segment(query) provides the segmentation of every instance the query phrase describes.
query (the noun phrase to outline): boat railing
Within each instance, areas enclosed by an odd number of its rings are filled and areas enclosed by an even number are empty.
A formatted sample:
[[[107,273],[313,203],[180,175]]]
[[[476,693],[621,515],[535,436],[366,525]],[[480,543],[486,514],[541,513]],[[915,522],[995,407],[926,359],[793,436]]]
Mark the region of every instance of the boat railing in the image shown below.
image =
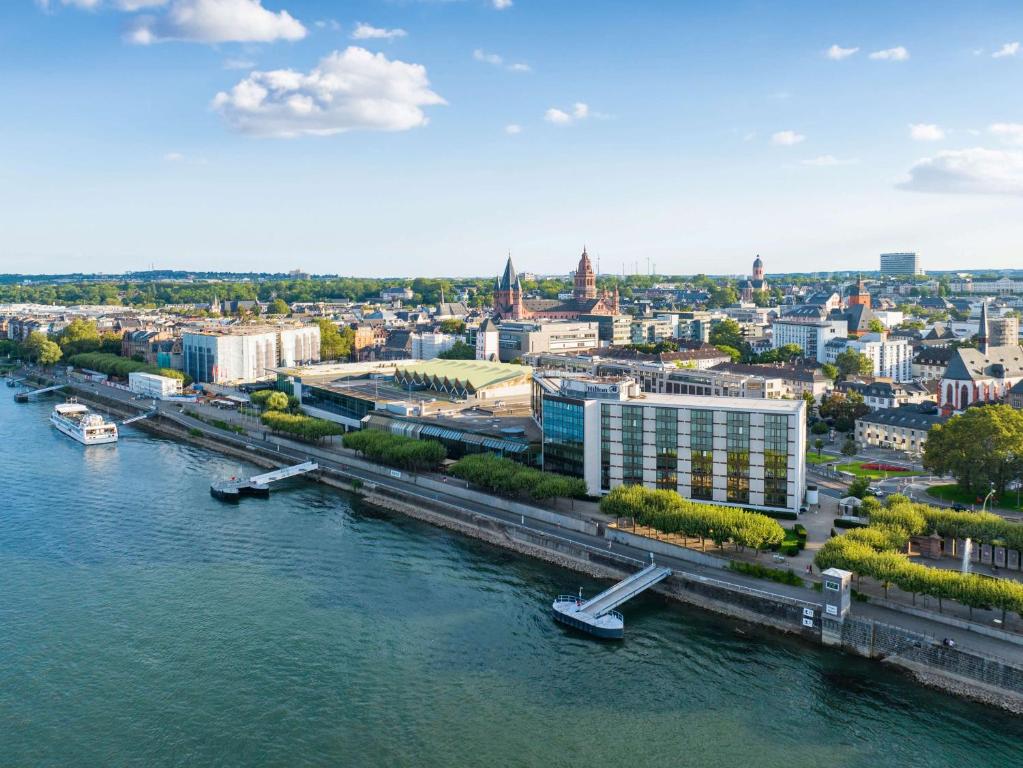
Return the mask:
[[[557,603],[565,603],[570,602],[577,603],[581,605],[584,601],[577,595],[559,595],[554,602]]]
[[[601,617],[610,616],[624,623],[624,615],[616,610],[611,610],[601,614]]]

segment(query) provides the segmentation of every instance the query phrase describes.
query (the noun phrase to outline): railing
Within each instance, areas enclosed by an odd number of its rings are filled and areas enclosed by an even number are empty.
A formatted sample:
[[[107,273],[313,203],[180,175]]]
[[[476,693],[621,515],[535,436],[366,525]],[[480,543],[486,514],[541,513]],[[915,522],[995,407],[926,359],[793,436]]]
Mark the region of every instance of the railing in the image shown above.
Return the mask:
[[[789,596],[757,589],[743,585],[724,581],[696,574],[684,573],[677,574],[684,579],[720,586],[727,589],[759,597],[766,597],[806,607],[812,607],[820,610],[822,604],[812,602]]]

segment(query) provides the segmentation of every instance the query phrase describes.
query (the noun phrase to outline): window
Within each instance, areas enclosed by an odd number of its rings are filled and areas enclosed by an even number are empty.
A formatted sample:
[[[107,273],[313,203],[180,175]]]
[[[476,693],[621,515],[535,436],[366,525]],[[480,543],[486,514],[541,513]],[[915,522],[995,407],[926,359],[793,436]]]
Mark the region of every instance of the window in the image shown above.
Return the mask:
[[[713,411],[693,410],[690,414],[691,474],[691,494],[694,499],[709,500],[713,498]]]
[[[669,489],[673,490],[677,488],[677,468],[678,464],[677,447],[677,410],[670,408],[657,408],[655,418],[656,472],[656,484],[658,489]]]
[[[601,486],[602,490],[610,490],[610,419],[609,406],[602,404],[601,413]]]
[[[769,414],[765,416],[764,461],[765,468],[764,489],[764,502],[766,506],[783,507],[788,505],[787,479],[788,461],[788,417],[784,415]]]
[[[642,484],[643,480],[643,409],[639,406],[622,406],[622,446],[623,484]]]
[[[726,440],[727,458],[726,499],[731,502],[742,503],[749,503],[749,438],[750,430],[748,413],[728,412],[726,418]]]

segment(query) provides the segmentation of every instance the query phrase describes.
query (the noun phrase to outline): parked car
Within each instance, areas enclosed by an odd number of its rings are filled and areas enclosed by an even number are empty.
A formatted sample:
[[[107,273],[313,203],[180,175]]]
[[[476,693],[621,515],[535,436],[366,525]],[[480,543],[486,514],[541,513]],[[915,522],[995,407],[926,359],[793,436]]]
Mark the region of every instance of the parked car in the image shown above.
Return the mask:
[[[951,508],[956,511],[968,511],[968,507],[962,504],[957,502],[958,503],[953,503]]]

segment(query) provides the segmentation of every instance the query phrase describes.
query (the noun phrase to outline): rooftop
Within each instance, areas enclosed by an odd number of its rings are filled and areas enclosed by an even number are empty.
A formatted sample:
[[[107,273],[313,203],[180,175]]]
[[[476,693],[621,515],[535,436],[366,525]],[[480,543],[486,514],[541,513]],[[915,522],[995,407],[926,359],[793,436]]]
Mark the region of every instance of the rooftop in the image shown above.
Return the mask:
[[[533,370],[527,366],[485,361],[469,360],[446,360],[437,359],[426,361],[397,361],[395,375],[410,374],[418,378],[425,378],[456,381],[466,384],[474,390],[479,390],[504,384],[508,384],[530,376]]]

